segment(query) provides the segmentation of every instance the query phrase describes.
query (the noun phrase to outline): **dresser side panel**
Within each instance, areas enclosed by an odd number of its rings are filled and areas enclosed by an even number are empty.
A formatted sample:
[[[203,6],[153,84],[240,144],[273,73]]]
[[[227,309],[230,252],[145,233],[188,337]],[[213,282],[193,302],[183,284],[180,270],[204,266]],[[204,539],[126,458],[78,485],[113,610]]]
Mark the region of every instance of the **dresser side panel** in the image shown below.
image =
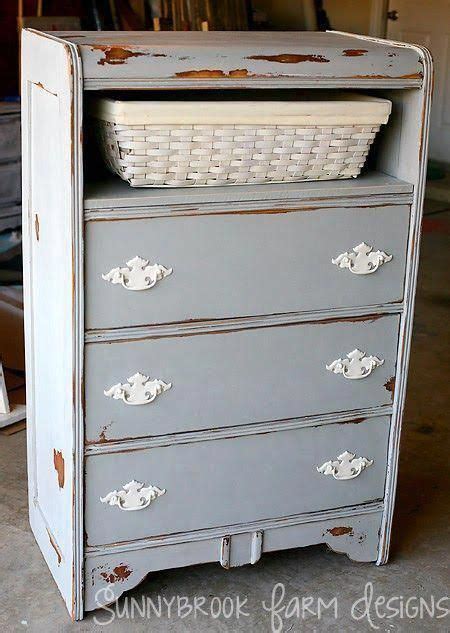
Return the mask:
[[[24,32],[22,43],[23,163],[24,285],[26,343],[28,458],[30,522],[39,545],[71,614],[75,617],[76,590],[76,505],[75,492],[76,430],[79,402],[76,352],[78,319],[77,296],[75,198],[77,184],[75,170],[76,123],[77,117],[74,92],[74,54],[68,45],[51,38]]]

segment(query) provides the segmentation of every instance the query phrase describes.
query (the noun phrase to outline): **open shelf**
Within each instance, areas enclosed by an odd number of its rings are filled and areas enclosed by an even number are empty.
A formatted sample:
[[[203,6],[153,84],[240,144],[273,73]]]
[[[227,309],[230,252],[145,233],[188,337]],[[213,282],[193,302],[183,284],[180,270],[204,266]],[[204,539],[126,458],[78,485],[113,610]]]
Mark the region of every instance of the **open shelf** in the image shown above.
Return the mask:
[[[183,188],[133,188],[117,176],[110,175],[98,181],[86,183],[84,201],[84,208],[90,210],[97,209],[126,208],[167,205],[239,202],[261,200],[296,200],[303,201],[308,199],[349,197],[394,194],[407,194],[412,192],[413,188],[411,184],[380,172],[370,171],[355,179],[329,180],[292,183],[273,183],[261,185],[237,185]]]

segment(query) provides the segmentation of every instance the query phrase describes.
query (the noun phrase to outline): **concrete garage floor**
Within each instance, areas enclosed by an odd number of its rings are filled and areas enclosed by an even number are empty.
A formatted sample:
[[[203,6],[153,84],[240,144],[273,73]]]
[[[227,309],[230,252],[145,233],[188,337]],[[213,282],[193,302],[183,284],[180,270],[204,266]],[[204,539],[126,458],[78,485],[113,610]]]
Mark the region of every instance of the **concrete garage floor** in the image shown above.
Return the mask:
[[[112,613],[103,611],[88,615],[82,623],[72,624],[28,526],[27,509],[25,432],[0,439],[0,624],[3,631],[154,631],[255,631],[263,633],[273,630],[294,631],[368,631],[372,630],[417,632],[450,630],[450,615],[438,620],[425,613],[412,619],[417,602],[409,601],[409,613],[386,619],[391,612],[382,607],[378,618],[373,602],[367,618],[362,599],[354,606],[353,614],[363,618],[358,620],[352,618],[352,605],[363,597],[366,583],[373,583],[373,601],[380,596],[397,599],[393,606],[397,608],[410,597],[424,598],[430,608],[433,596],[435,603],[449,592],[449,503],[448,388],[450,300],[450,212],[445,203],[427,203],[407,405],[403,435],[393,544],[390,563],[383,567],[353,562],[320,546],[265,555],[257,565],[225,571],[217,564],[154,573],[130,595],[140,600],[142,595],[151,597],[156,605],[159,596],[170,602],[173,596],[186,596],[192,605],[195,596],[205,596],[209,606],[214,596],[248,599],[243,609],[248,616],[215,619],[211,616],[174,614],[169,618],[165,607],[161,617],[144,618],[136,612],[134,619],[117,619],[106,626],[94,622],[110,622]],[[273,586],[283,582],[286,594],[279,607],[286,606],[290,599],[312,596],[311,613],[282,619],[282,630],[276,617],[271,627],[271,614],[263,608],[262,600],[270,607]],[[338,606],[322,610],[321,619],[317,617],[319,598],[327,605],[336,596]],[[449,600],[440,605],[450,610]]]

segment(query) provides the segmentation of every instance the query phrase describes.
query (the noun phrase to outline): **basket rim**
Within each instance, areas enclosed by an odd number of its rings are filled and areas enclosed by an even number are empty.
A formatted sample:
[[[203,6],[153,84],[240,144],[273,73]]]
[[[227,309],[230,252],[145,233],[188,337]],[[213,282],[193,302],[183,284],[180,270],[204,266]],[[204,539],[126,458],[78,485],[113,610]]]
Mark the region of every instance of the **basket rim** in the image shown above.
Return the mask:
[[[338,92],[330,99],[294,101],[190,101],[151,101],[116,99],[109,97],[94,98],[89,106],[89,113],[92,117],[112,123],[122,125],[183,125],[187,124],[216,125],[220,126],[248,124],[255,125],[297,125],[301,126],[360,125],[379,125],[387,123],[392,107],[391,100],[354,93]]]

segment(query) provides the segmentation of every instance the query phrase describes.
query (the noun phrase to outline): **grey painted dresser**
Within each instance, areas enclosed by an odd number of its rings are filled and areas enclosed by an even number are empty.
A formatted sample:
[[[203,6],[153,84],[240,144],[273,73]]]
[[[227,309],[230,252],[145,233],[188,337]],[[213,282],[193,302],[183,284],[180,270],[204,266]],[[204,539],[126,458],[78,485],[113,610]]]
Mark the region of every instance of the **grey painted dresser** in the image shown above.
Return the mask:
[[[416,283],[432,72],[429,52],[419,47],[339,33],[44,33],[28,30],[23,34],[23,191],[30,517],[34,534],[71,614],[75,619],[136,585],[151,571],[215,561],[226,567],[257,563],[264,552],[323,543],[355,560],[385,563],[388,557]],[[388,125],[381,132],[364,173],[355,180],[179,189],[134,189],[112,175],[95,180],[84,158],[99,160],[83,131],[86,98],[106,90],[151,89],[317,89],[347,88],[390,99],[394,108]]]

